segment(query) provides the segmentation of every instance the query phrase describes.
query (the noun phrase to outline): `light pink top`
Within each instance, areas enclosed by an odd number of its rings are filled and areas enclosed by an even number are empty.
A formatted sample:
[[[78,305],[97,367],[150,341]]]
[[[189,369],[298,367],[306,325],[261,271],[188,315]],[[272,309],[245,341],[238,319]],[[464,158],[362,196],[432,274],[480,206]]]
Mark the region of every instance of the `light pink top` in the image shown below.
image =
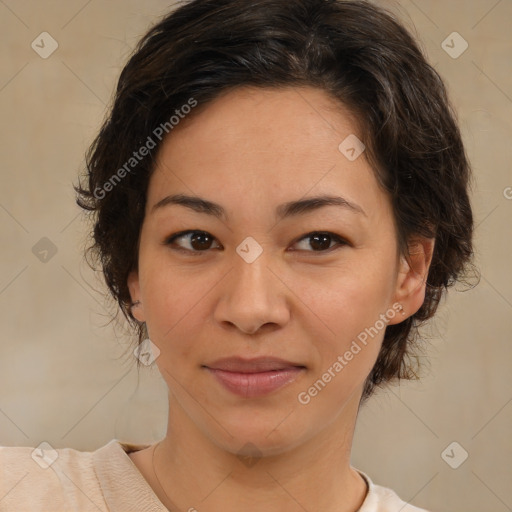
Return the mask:
[[[36,450],[32,447],[0,447],[0,512],[152,512],[168,512],[127,454],[145,448],[149,445],[131,444],[114,439],[94,452],[85,452],[67,448],[45,451]],[[405,503],[390,489],[373,484],[368,476],[360,472],[368,483],[369,491],[359,512],[427,512],[424,510]]]

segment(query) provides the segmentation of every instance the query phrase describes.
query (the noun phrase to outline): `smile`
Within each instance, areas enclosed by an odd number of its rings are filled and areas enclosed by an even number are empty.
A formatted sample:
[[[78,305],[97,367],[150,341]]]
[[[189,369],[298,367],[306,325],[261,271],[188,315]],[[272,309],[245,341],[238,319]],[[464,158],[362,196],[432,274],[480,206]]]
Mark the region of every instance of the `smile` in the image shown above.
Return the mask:
[[[273,392],[295,380],[305,368],[297,366],[292,366],[278,370],[273,370],[257,372],[235,372],[205,367],[225,389],[236,395],[246,398],[253,398],[266,395]]]
[[[266,358],[262,358],[250,360],[246,360],[239,358],[230,358],[217,361],[211,365],[204,366],[225,389],[236,395],[248,398],[252,398],[267,395],[279,389],[295,380],[306,368],[301,365],[296,365],[292,363],[278,359]]]

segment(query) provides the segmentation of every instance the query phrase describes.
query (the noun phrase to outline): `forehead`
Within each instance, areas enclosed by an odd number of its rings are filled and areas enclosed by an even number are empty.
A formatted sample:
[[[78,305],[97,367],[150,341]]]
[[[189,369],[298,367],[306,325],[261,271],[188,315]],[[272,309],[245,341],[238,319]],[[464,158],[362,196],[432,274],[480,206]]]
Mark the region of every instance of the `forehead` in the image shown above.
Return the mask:
[[[228,208],[256,201],[260,204],[281,203],[304,196],[337,192],[354,201],[372,204],[383,199],[372,170],[362,153],[360,157],[350,161],[340,150],[340,144],[349,137],[361,137],[356,119],[345,107],[321,90],[307,87],[274,89],[245,88],[229,91],[204,107],[200,105],[198,111],[175,127],[161,145],[148,193],[148,206],[154,204],[167,194],[176,192],[199,195],[217,202],[225,202],[229,196]]]
[[[163,145],[172,149],[179,145],[188,150],[192,144],[200,143],[215,147],[217,153],[228,149],[236,153],[246,149],[261,156],[271,148],[275,156],[292,148],[294,153],[289,152],[288,157],[310,155],[316,148],[317,152],[325,152],[329,144],[336,151],[339,144],[347,135],[354,134],[361,137],[356,117],[342,104],[320,89],[309,87],[292,87],[272,88],[240,87],[222,93],[218,98],[204,105],[200,104],[174,128]],[[331,153],[338,157],[338,153],[330,151],[324,157]]]

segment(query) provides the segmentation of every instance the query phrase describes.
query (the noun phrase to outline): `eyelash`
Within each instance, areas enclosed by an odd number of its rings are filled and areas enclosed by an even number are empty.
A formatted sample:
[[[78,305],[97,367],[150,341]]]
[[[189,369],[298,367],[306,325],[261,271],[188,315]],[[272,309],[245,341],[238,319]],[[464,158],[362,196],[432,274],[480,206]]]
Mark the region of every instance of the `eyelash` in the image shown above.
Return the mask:
[[[334,241],[338,243],[338,247],[332,246],[325,250],[315,251],[304,251],[306,252],[310,252],[314,254],[323,254],[331,252],[344,246],[350,245],[349,242],[334,233],[326,231],[314,231],[303,235],[294,242],[295,244],[307,238],[311,238],[315,235],[327,235]],[[206,235],[214,240],[217,240],[211,234],[205,231],[197,230],[186,230],[172,235],[166,238],[163,243],[165,245],[173,245],[175,240],[179,239],[191,234],[201,234]],[[191,255],[198,256],[211,250],[212,249],[206,249],[202,251],[186,249],[182,247],[177,246],[172,248],[174,250]]]

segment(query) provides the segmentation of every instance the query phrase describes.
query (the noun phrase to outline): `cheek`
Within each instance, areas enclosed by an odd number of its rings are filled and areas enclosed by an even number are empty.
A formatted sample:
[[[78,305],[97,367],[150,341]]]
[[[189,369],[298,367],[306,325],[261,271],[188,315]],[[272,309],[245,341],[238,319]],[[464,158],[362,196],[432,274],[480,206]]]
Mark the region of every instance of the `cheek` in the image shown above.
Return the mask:
[[[386,315],[390,306],[389,301],[393,287],[392,265],[386,263],[384,258],[377,262],[370,254],[360,254],[345,265],[317,272],[314,279],[295,280],[299,285],[296,293],[308,307],[298,314],[306,324],[300,326],[305,331],[311,345],[311,378],[307,380],[303,389],[304,400],[313,399],[320,409],[325,408],[324,415],[329,416],[329,404],[341,407],[350,394],[363,385],[378,356],[387,323],[383,321],[381,315]]]
[[[390,265],[372,265],[368,258],[356,257],[353,263],[335,268],[324,268],[314,276],[303,276],[299,280],[295,275],[295,284],[294,291],[301,300],[310,310],[310,316],[325,326],[325,335],[330,334],[332,338],[340,335],[344,339],[353,337],[361,330],[374,324],[381,314],[387,310],[393,289],[392,270]]]
[[[179,354],[185,357],[195,346],[194,340],[199,340],[198,332],[204,329],[206,322],[204,301],[208,301],[208,295],[218,281],[218,277],[203,273],[199,274],[191,268],[185,271],[169,264],[161,258],[153,258],[142,274],[146,322],[151,339],[160,347],[163,356],[171,352],[170,357],[175,357]]]
[[[387,290],[385,280],[378,280],[375,275],[367,274],[368,278],[363,280],[360,276],[342,276],[329,282],[329,288],[317,285],[314,292],[309,289],[311,309],[315,314],[309,313],[302,318],[308,318],[309,325],[302,326],[308,335],[311,345],[310,374],[299,391],[298,400],[309,411],[314,411],[327,422],[331,421],[336,412],[341,410],[351,395],[362,387],[378,356],[387,324],[380,317],[389,310],[385,298]]]

